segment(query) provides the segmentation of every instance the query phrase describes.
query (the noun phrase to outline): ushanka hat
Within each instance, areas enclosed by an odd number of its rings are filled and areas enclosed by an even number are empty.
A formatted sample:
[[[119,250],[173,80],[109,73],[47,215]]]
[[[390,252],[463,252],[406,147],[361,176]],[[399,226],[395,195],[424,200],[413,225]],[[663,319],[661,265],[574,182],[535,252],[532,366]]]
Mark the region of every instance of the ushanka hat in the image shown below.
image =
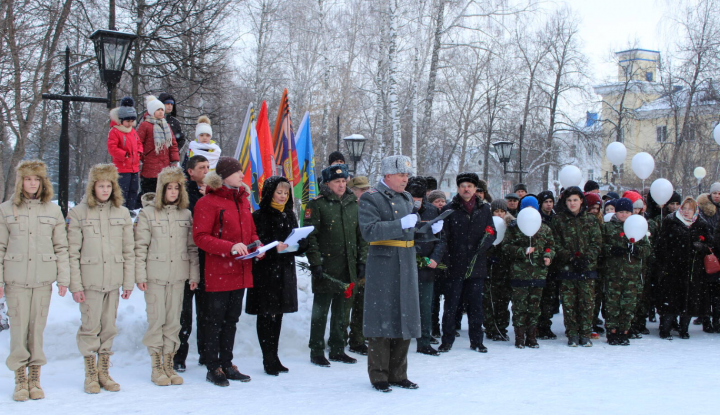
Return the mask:
[[[414,176],[409,178],[406,189],[414,198],[422,198],[426,196],[427,190],[427,186],[426,179],[421,176]]]
[[[327,183],[333,180],[341,178],[347,179],[349,176],[347,165],[343,164],[330,166],[324,169],[321,174],[322,174],[323,182]]]
[[[460,186],[460,184],[465,182],[469,182],[473,184],[477,187],[479,184],[479,180],[480,180],[477,174],[476,173],[468,172],[457,174],[456,181],[457,186]]]
[[[381,162],[381,175],[400,174],[413,174],[412,165],[410,158],[406,156],[400,155],[385,157]]]

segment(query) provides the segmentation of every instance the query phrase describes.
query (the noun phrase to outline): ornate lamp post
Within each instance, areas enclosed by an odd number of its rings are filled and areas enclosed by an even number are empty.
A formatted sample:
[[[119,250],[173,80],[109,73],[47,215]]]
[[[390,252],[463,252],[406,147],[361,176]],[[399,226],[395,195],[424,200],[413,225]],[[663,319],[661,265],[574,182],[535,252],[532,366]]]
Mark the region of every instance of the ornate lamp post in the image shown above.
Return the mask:
[[[357,164],[361,159],[361,157],[364,151],[364,147],[367,140],[365,137],[359,134],[353,134],[346,137],[342,140],[344,141],[350,156],[353,162],[353,175],[356,174],[357,168]]]
[[[511,155],[514,143],[510,141],[500,141],[498,142],[492,143],[495,149],[498,156],[500,162],[503,163],[504,174],[513,173],[518,173],[520,184],[523,180],[523,173],[528,173],[522,170],[522,159],[521,154],[519,158],[519,171],[511,171],[507,170],[507,165],[511,159]],[[520,154],[522,152],[522,148],[520,145]]]

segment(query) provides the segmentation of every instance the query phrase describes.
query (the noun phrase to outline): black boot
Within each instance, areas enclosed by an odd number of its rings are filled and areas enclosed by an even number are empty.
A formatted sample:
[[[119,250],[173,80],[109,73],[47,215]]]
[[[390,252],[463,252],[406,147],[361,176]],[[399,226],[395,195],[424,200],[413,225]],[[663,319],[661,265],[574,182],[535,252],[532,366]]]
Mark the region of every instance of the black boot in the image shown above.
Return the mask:
[[[539,328],[538,331],[538,338],[541,340],[553,340],[557,339],[557,337],[552,331],[550,327],[545,327],[547,328]]]
[[[713,331],[715,333],[720,333],[720,314],[714,314],[713,317],[712,321]]]
[[[672,340],[673,338],[671,331],[673,321],[674,321],[675,317],[670,315],[661,315],[660,318],[659,337],[662,339]]]
[[[321,355],[317,356],[311,356],[311,363],[321,367],[331,367],[330,362],[326,359],[324,355]]]
[[[691,316],[686,316],[684,315],[680,317],[679,328],[680,339],[689,339],[690,337],[688,332],[689,328],[689,325],[692,318]]]
[[[703,326],[702,330],[707,333],[714,333],[715,331],[713,328],[712,324],[712,320],[710,316],[704,316],[702,320],[702,326]]]
[[[619,345],[617,333],[615,333],[608,331],[606,335],[607,343],[611,346],[615,346]]]
[[[515,336],[515,347],[519,349],[524,349],[525,347],[525,328],[521,327],[516,327],[514,328]]]
[[[217,386],[225,387],[229,386],[229,382],[221,368],[216,369],[207,371],[206,380],[212,383]]]
[[[536,327],[534,326],[529,326],[526,331],[526,346],[532,348],[539,348],[539,344],[538,344],[536,336],[537,334]]]
[[[349,356],[343,352],[339,354],[335,355],[331,354],[329,357],[330,360],[333,361],[349,364],[353,364],[357,363],[357,360]]]

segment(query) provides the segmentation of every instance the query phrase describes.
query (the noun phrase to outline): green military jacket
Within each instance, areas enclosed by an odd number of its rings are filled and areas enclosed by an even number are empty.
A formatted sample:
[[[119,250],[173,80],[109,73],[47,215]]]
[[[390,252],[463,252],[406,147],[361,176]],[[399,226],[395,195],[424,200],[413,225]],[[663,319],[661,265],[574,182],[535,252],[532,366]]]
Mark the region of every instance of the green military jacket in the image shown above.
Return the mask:
[[[649,240],[645,237],[631,245],[624,233],[624,224],[614,215],[611,220],[605,224],[603,231],[603,245],[604,275],[609,278],[615,278],[619,277],[628,278],[635,278],[639,279],[643,269],[643,262],[651,254],[651,248]],[[622,256],[617,256],[612,253],[612,247],[619,247],[625,249],[632,249],[633,254],[628,253]]]
[[[588,261],[588,266],[584,278],[596,278],[598,259],[602,249],[602,231],[596,217],[590,215],[585,211],[581,211],[577,216],[568,211],[562,211],[554,216],[551,225],[555,247],[555,260],[560,279],[575,278],[568,273],[576,273],[571,264],[573,258],[578,256]]]
[[[361,235],[358,218],[358,205],[356,196],[348,189],[341,199],[325,186],[321,186],[321,195],[307,203],[304,219],[304,226],[315,226],[314,230],[308,237],[309,246],[306,255],[311,266],[323,265],[323,273],[343,283],[357,282],[357,264],[365,264],[367,253],[367,244]],[[312,288],[314,293],[337,293],[342,292],[341,285],[326,278],[312,278]]]
[[[555,256],[555,247],[553,235],[551,230],[546,224],[542,224],[537,233],[531,238],[522,233],[522,232],[515,222],[508,227],[504,243],[504,249],[507,255],[512,261],[511,286],[543,286],[548,272],[549,267],[544,265],[544,258],[549,258],[552,260]],[[526,251],[531,246],[536,249],[531,255],[526,255]]]

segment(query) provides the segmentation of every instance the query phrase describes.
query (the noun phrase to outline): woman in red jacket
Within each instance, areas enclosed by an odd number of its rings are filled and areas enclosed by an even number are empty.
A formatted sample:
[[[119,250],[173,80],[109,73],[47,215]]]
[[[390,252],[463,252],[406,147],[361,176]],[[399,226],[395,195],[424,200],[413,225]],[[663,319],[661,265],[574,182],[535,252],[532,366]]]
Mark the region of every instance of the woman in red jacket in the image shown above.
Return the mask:
[[[242,309],[242,302],[245,289],[253,287],[252,272],[252,261],[235,259],[233,257],[248,254],[247,245],[259,240],[250,210],[249,198],[249,190],[243,183],[243,175],[239,162],[232,157],[220,157],[215,171],[208,174],[203,181],[207,186],[206,195],[199,199],[195,207],[193,237],[196,244],[205,254],[205,286],[207,305],[205,316],[207,326],[205,330],[205,350],[203,358],[208,370],[206,380],[218,386],[229,386],[228,380],[250,381],[250,377],[239,372],[236,366],[232,364],[233,350],[236,328]]]
[[[147,112],[137,131],[143,149],[141,179],[141,194],[155,192],[157,183],[157,176],[161,170],[179,161],[179,156],[177,143],[173,133],[168,123],[165,119],[165,107],[163,103],[153,96],[147,96],[146,105]]]
[[[130,97],[124,97],[121,101],[121,106],[110,111],[110,130],[107,142],[108,151],[119,174],[118,184],[121,188],[125,202],[124,206],[134,215],[139,187],[139,180],[138,176],[143,148],[138,135],[134,128],[136,124],[137,113],[134,107],[134,100]]]

